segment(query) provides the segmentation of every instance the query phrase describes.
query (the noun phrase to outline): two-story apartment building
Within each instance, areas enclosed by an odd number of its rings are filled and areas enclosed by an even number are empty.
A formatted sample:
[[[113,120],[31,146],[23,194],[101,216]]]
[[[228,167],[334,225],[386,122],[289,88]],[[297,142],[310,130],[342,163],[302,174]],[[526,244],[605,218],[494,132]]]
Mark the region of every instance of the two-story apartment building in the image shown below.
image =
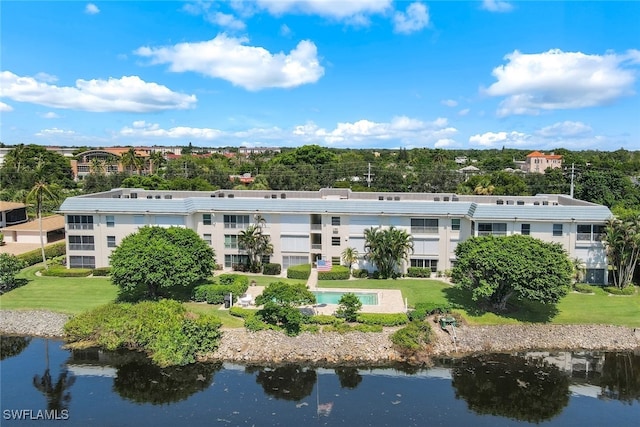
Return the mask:
[[[449,269],[455,264],[455,245],[471,236],[525,234],[544,240],[561,243],[571,257],[583,259],[587,272],[587,280],[593,283],[605,283],[607,267],[605,250],[600,240],[605,222],[612,215],[607,207],[558,195],[516,196],[488,196],[422,193],[389,193],[353,192],[347,189],[324,189],[317,191],[222,190],[207,192],[183,191],[150,191],[139,189],[115,189],[107,192],[67,198],[59,210],[66,215],[67,249],[67,265],[71,267],[108,267],[110,253],[123,238],[145,225],[178,226],[192,228],[215,250],[217,262],[229,269],[247,258],[237,243],[239,232],[255,222],[258,215],[266,220],[263,231],[270,236],[274,250],[268,262],[282,263],[283,270],[293,265],[309,263],[321,258],[339,264],[342,251],[351,246],[363,256],[365,252],[364,230],[371,227],[395,227],[404,229],[413,236],[414,251],[404,269],[410,266],[430,268],[434,272]],[[359,263],[361,268],[374,269],[362,258]]]

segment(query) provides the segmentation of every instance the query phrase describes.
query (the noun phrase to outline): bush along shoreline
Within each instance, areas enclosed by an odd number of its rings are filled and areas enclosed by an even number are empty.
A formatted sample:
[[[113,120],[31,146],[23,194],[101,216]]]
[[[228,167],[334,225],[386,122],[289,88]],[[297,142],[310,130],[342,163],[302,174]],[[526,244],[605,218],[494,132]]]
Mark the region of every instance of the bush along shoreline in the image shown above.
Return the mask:
[[[137,313],[131,304],[123,310],[103,308],[89,318],[87,314],[76,316],[65,329],[70,332],[66,336],[63,326],[69,317],[62,314],[43,311],[16,311],[0,310],[0,331],[7,334],[40,336],[70,339],[107,348],[123,347],[147,352],[158,364],[183,364],[192,361],[218,361],[246,364],[261,363],[271,365],[287,363],[300,363],[319,366],[360,365],[378,366],[393,363],[425,364],[432,357],[454,357],[468,354],[544,350],[632,351],[640,349],[640,329],[607,325],[542,325],[538,324],[486,326],[471,326],[463,325],[456,329],[457,339],[454,344],[450,335],[438,326],[431,315],[423,321],[430,325],[429,331],[419,323],[405,332],[395,333],[407,326],[384,327],[382,332],[363,332],[355,330],[344,332],[303,332],[294,338],[280,331],[266,330],[252,332],[242,328],[220,330],[218,320],[198,317],[173,304],[161,305],[157,308],[146,307],[139,310],[146,315],[138,317],[129,315]],[[122,313],[128,313],[131,322],[145,325],[145,329],[132,333]],[[418,351],[410,351],[395,344],[419,342],[422,346]],[[108,324],[112,331],[99,338],[95,326]],[[163,322],[153,321],[159,312],[167,314]],[[333,319],[317,318],[318,324],[335,323]],[[175,338],[187,351],[171,343]],[[127,325],[126,332],[116,328]],[[167,356],[170,351],[175,351],[175,356]],[[117,311],[119,318],[112,317]]]

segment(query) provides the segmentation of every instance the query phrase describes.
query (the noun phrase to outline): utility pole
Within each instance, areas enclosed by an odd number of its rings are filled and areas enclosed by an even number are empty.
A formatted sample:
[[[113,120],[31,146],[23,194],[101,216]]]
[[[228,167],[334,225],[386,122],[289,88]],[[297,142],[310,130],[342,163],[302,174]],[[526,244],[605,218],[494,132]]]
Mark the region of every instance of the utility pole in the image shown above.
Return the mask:
[[[570,197],[573,198],[574,196],[574,169],[575,163],[572,163],[571,176],[570,193]]]
[[[368,171],[366,180],[368,185],[367,185],[369,188],[372,181],[371,166],[370,161],[368,164]]]

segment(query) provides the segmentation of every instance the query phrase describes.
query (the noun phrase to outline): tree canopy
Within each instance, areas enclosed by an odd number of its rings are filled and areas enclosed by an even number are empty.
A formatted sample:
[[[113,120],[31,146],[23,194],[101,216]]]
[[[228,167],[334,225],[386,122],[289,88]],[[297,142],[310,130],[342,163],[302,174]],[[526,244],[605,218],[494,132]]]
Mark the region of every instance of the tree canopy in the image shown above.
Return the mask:
[[[365,229],[364,233],[365,241],[365,257],[375,264],[381,277],[383,278],[394,277],[402,261],[407,259],[410,253],[413,253],[413,239],[405,230],[399,229],[392,226],[386,230],[379,227]]]
[[[162,292],[174,287],[185,288],[205,279],[211,275],[215,265],[215,254],[212,248],[191,229],[176,227],[165,228],[161,227],[143,227],[139,231],[124,238],[121,243],[112,253],[110,257],[112,281],[121,288],[122,296],[128,299],[156,298],[162,296]]]
[[[640,256],[640,216],[636,215],[628,215],[620,218],[612,218],[608,220],[605,228],[604,241],[610,265],[613,267],[613,279],[615,287],[622,288],[631,285],[638,260]]]
[[[570,289],[573,270],[573,266],[567,254],[560,244],[544,242],[530,236],[512,235],[510,236],[485,236],[471,238],[458,244],[455,251],[457,259],[452,275],[453,281],[463,288],[471,290],[474,300],[487,300],[494,310],[505,311],[507,303],[511,297],[544,303],[557,303]]]

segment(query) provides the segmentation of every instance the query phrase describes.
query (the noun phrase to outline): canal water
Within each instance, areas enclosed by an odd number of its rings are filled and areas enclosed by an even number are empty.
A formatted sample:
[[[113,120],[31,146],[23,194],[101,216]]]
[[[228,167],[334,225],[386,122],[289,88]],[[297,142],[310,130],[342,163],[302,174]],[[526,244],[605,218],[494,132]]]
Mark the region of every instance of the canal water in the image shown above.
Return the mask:
[[[245,366],[226,364],[200,364],[162,369],[151,364],[141,354],[130,352],[109,353],[93,349],[73,352],[63,349],[61,341],[19,337],[1,337],[1,426],[57,425],[72,426],[290,426],[316,425],[337,426],[498,426],[531,425],[568,426],[640,426],[640,355],[631,353],[543,352],[514,355],[492,354],[438,361],[431,369],[402,368],[312,368],[294,365],[275,367]]]

